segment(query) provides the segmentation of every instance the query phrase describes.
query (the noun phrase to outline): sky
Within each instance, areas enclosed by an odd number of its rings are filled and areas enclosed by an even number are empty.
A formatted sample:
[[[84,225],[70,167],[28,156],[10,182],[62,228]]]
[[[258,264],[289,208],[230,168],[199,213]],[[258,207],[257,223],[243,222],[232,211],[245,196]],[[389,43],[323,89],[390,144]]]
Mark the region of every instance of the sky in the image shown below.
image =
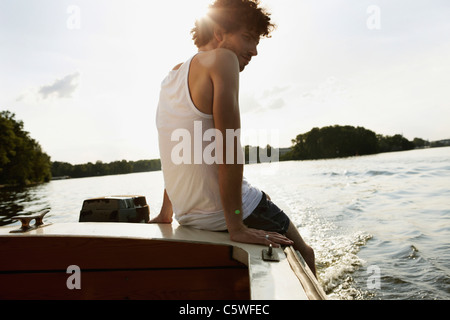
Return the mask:
[[[258,48],[259,53],[241,75],[240,104],[242,121],[243,143],[263,146],[290,147],[296,136],[313,128],[334,125],[361,126],[383,135],[401,134],[411,140],[418,137],[431,141],[450,138],[450,2],[446,0],[262,0],[261,4],[269,10],[277,27],[270,39],[263,39]],[[0,109],[13,112],[53,161],[62,161],[74,164],[102,161],[157,159],[159,155],[155,117],[161,81],[174,66],[189,59],[197,50],[192,41],[190,33],[196,19],[205,13],[209,0],[174,0],[170,1],[136,0],[0,0]]]

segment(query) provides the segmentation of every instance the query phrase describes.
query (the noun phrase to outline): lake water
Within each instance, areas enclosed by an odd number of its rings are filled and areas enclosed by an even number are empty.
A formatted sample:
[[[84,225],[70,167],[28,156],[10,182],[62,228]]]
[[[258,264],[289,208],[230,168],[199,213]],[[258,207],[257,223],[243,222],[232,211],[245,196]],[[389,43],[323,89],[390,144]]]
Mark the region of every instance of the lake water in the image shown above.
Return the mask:
[[[340,159],[309,161],[295,161],[270,164],[249,165],[245,167],[245,175],[250,182],[268,193],[271,197],[293,220],[308,243],[315,249],[320,282],[330,297],[336,299],[450,299],[450,148],[435,148]],[[153,216],[158,213],[162,202],[163,182],[161,171],[135,174],[55,181],[45,184],[20,190],[0,189],[0,221],[2,225],[10,224],[12,215],[31,213],[47,208],[52,210],[45,220],[53,223],[77,222],[83,199],[105,195],[134,194],[145,195]]]

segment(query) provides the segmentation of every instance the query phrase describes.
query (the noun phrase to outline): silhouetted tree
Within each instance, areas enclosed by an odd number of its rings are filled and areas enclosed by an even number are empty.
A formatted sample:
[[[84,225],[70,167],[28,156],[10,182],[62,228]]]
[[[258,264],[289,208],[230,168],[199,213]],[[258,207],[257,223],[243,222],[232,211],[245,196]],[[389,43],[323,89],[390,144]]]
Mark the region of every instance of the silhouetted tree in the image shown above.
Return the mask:
[[[51,178],[51,165],[50,158],[42,149],[38,142],[30,137],[29,133],[25,131],[23,122],[15,119],[15,115],[7,110],[0,112],[0,183],[11,185],[24,185],[32,183],[48,182]]]
[[[302,160],[331,158],[346,157],[358,155],[367,155],[376,153],[415,149],[415,144],[409,141],[401,135],[387,136],[378,135],[374,132],[363,127],[343,126],[336,125],[319,128],[314,128],[305,134],[300,134],[292,141],[293,145],[290,152],[286,153],[280,160]]]

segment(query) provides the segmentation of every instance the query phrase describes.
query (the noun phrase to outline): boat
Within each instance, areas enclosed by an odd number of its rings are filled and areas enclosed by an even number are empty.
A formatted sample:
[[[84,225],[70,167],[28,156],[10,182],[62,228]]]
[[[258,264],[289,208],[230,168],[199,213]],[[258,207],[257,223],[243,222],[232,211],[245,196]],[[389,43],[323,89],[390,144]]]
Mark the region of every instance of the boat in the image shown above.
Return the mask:
[[[0,227],[0,255],[2,259],[0,266],[0,299],[5,300],[164,300],[323,300],[328,298],[300,254],[291,247],[276,248],[232,242],[227,232],[213,232],[196,229],[176,224],[158,224],[120,222],[118,217],[126,213],[102,215],[107,222],[98,221],[71,223],[45,223],[46,211],[33,215],[15,217],[22,225]],[[91,199],[85,203],[112,201],[134,203],[140,208],[148,208],[140,196],[120,196]],[[87,221],[86,209],[84,204],[80,214],[80,221]]]

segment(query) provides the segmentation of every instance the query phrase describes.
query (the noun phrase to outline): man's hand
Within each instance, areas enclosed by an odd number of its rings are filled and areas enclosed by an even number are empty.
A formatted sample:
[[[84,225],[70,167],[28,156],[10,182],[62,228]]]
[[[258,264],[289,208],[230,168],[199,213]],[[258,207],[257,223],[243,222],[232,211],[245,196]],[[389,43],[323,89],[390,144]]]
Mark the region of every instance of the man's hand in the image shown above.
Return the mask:
[[[166,190],[164,190],[163,203],[161,210],[158,216],[150,220],[148,223],[150,223],[171,224],[173,220],[173,211],[172,204],[169,198]]]
[[[151,224],[155,224],[153,223],[160,224],[171,224],[173,220],[171,217],[169,219],[167,216],[159,214],[158,216],[148,221],[150,222],[147,223]]]
[[[270,232],[245,227],[234,231],[230,231],[230,239],[233,241],[243,243],[268,245],[272,244],[273,247],[277,248],[281,245],[293,245],[293,241],[284,236],[280,234],[275,232]]]

